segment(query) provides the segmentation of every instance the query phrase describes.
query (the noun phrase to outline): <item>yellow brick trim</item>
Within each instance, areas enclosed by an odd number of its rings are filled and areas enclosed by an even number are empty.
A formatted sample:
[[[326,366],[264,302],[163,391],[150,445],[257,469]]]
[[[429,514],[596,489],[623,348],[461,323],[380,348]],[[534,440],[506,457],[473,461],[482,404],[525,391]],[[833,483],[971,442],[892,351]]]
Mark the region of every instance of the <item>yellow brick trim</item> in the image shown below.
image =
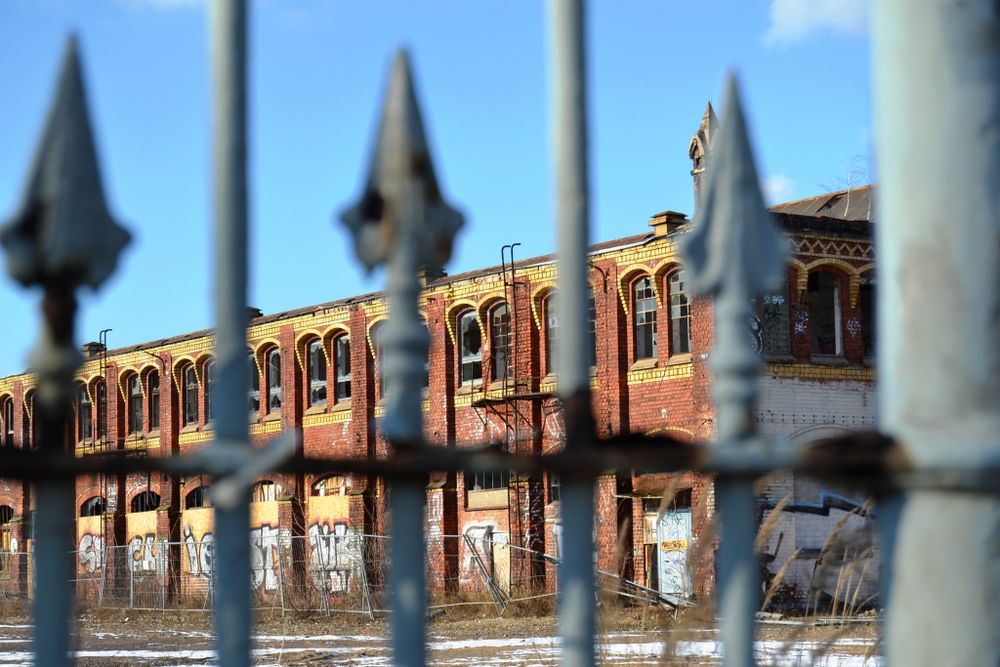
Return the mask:
[[[764,363],[761,374],[777,378],[787,378],[860,381],[874,382],[875,378],[875,370],[871,367],[843,366],[831,366],[815,364],[804,364],[800,363],[792,364]]]
[[[629,371],[627,375],[627,384],[630,386],[667,380],[692,377],[693,373],[693,363],[689,362],[680,364],[669,364],[663,367]]]
[[[351,421],[351,410],[338,410],[333,412],[308,415],[303,417],[302,426],[305,428],[335,423],[342,423]]]
[[[179,434],[178,439],[178,443],[182,445],[205,442],[213,439],[214,435],[211,431],[192,431]]]

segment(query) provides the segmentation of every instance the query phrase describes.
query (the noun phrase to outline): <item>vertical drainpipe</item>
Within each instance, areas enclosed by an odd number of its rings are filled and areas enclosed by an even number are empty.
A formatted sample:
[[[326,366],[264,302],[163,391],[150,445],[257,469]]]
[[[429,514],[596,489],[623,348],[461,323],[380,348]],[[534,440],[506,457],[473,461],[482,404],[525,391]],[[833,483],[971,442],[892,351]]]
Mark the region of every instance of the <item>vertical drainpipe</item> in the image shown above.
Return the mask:
[[[878,364],[880,427],[896,439],[907,461],[918,470],[932,465],[971,473],[1000,455],[1000,144],[1000,11],[994,1],[883,0],[873,4],[873,76],[875,133],[879,183],[876,233],[878,258]],[[1000,665],[1000,500],[995,496],[968,493],[939,483],[908,489],[882,512],[886,530],[884,584],[887,588],[886,656],[892,665]]]

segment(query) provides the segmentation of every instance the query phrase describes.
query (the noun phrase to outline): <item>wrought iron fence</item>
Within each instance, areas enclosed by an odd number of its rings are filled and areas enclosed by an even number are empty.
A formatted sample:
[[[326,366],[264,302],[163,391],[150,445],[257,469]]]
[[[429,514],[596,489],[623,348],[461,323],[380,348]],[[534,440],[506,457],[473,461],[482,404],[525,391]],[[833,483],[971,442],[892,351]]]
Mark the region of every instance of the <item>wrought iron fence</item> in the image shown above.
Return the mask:
[[[783,263],[783,246],[762,202],[737,89],[731,81],[719,137],[715,140],[698,221],[683,243],[692,289],[714,298],[716,344],[712,356],[717,442],[707,447],[625,436],[598,444],[590,411],[587,280],[589,174],[583,1],[550,0],[561,334],[556,368],[566,425],[566,451],[553,456],[517,456],[485,450],[428,447],[423,438],[420,398],[427,342],[417,309],[418,268],[446,263],[460,216],[443,201],[432,165],[405,53],[394,64],[369,179],[359,203],[344,214],[365,264],[388,263],[390,318],[384,333],[386,408],[383,428],[394,448],[389,459],[331,461],[292,457],[295,436],[285,436],[261,451],[249,447],[246,414],[246,66],[247,4],[238,0],[212,2],[214,88],[216,279],[216,442],[195,454],[177,458],[109,461],[68,456],[62,442],[78,355],[73,338],[77,288],[104,283],[129,235],[111,219],[103,195],[75,42],[70,42],[58,88],[21,207],[0,236],[14,279],[44,291],[42,329],[32,365],[37,374],[38,450],[0,452],[5,475],[36,479],[35,656],[41,666],[67,663],[72,605],[70,491],[74,474],[149,470],[216,475],[214,560],[225,563],[199,589],[216,611],[218,656],[222,666],[249,664],[254,588],[246,582],[284,573],[260,568],[246,539],[249,484],[264,471],[344,470],[384,475],[392,486],[391,568],[367,584],[372,610],[391,592],[394,661],[401,665],[424,665],[426,613],[423,523],[423,476],[430,471],[482,469],[559,472],[564,509],[559,593],[562,664],[594,664],[593,479],[605,469],[693,470],[716,475],[716,500],[721,520],[718,592],[726,665],[750,665],[757,598],[752,480],[777,467],[850,481],[871,489],[880,504],[886,560],[887,655],[892,664],[997,664],[1000,587],[997,553],[1000,407],[998,330],[1000,246],[995,177],[1000,147],[995,129],[1000,111],[1000,46],[995,2],[874,2],[875,121],[879,164],[879,363],[883,428],[894,437],[858,437],[803,450],[783,448],[758,436],[752,418],[758,359],[746,334],[751,298],[767,289]],[[127,551],[107,553],[100,579],[79,579],[76,589],[97,589],[107,603],[128,598],[131,605],[163,604],[171,585],[171,562]],[[279,589],[312,605],[306,593],[318,577],[326,600],[343,582],[341,543],[319,546],[321,566]],[[290,543],[277,560],[311,557],[311,545]],[[947,280],[920,272],[930,263],[939,266]],[[489,589],[491,601],[501,606],[506,591]]]

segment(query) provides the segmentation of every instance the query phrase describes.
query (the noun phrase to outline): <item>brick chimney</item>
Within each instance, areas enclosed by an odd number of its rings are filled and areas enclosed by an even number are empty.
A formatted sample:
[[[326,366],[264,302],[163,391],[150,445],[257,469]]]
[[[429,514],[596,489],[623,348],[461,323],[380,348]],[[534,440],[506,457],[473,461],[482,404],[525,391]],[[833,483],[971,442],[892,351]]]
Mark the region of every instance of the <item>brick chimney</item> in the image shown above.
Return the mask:
[[[673,232],[682,226],[690,222],[686,215],[682,213],[674,211],[666,211],[652,216],[648,224],[653,228],[654,236],[659,237],[665,236]]]
[[[93,341],[82,344],[81,348],[85,359],[90,359],[96,357],[106,350],[106,345],[102,343]]]

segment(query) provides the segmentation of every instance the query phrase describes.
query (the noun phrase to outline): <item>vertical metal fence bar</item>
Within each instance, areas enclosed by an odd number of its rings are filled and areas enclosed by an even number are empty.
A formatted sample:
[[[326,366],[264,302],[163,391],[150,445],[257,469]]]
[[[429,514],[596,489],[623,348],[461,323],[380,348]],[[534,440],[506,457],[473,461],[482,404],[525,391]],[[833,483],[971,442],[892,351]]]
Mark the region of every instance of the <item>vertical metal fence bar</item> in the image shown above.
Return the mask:
[[[754,620],[759,598],[757,563],[753,547],[756,530],[752,476],[746,472],[752,459],[767,456],[767,447],[755,429],[754,414],[760,359],[747,334],[747,323],[753,314],[751,298],[781,283],[787,247],[763,201],[735,77],[728,78],[726,105],[719,134],[708,160],[708,187],[700,203],[695,229],[680,241],[693,293],[714,297],[715,342],[710,359],[716,415],[716,441],[712,450],[722,470],[716,484],[721,530],[718,585],[720,633],[724,648],[724,664],[730,667],[747,667],[754,664]]]
[[[587,312],[589,296],[587,273],[589,242],[589,205],[585,30],[585,10],[582,0],[551,0],[549,5],[553,110],[552,123],[556,177],[556,198],[559,310],[562,325],[557,354],[558,392],[564,408],[567,451],[580,451],[593,445],[594,423],[591,411]],[[562,482],[562,503],[563,545],[559,603],[559,625],[562,642],[562,665],[578,667],[593,665],[596,626],[593,525],[594,519],[594,478],[587,476],[567,476]]]
[[[247,3],[243,0],[214,0],[212,7],[214,191],[216,344],[215,353],[217,373],[215,405],[217,443],[245,443],[249,454],[249,431],[247,413],[248,371],[246,359],[248,222],[247,217],[246,59],[247,39]],[[250,660],[252,615],[251,611],[249,533],[249,498],[245,490],[232,507],[216,507],[215,514],[217,578],[218,589],[215,595],[215,628],[219,662],[222,667],[248,666]]]
[[[462,217],[442,200],[435,175],[412,80],[408,55],[400,50],[394,61],[383,105],[381,123],[365,192],[358,205],[342,214],[342,220],[354,234],[360,259],[370,267],[387,261],[389,268],[387,293],[391,313],[382,338],[382,366],[386,390],[386,412],[381,429],[399,455],[418,453],[423,445],[422,388],[428,345],[428,334],[418,311],[420,283],[416,274],[421,267],[439,268],[449,259],[453,237],[462,224]],[[426,483],[418,478],[390,479],[391,538],[390,543],[390,575],[394,664],[422,666],[426,658],[425,635],[426,601],[423,528]]]
[[[936,466],[972,476],[986,463],[1000,459],[1000,203],[1000,11],[992,0],[906,2],[902,0],[884,0],[873,4],[874,110],[879,177],[878,254],[878,368],[881,429],[895,438],[914,467]],[[932,480],[921,488],[907,490],[901,502],[892,560],[887,627],[887,657],[892,665],[1000,665],[1000,500],[995,495],[963,493]]]

